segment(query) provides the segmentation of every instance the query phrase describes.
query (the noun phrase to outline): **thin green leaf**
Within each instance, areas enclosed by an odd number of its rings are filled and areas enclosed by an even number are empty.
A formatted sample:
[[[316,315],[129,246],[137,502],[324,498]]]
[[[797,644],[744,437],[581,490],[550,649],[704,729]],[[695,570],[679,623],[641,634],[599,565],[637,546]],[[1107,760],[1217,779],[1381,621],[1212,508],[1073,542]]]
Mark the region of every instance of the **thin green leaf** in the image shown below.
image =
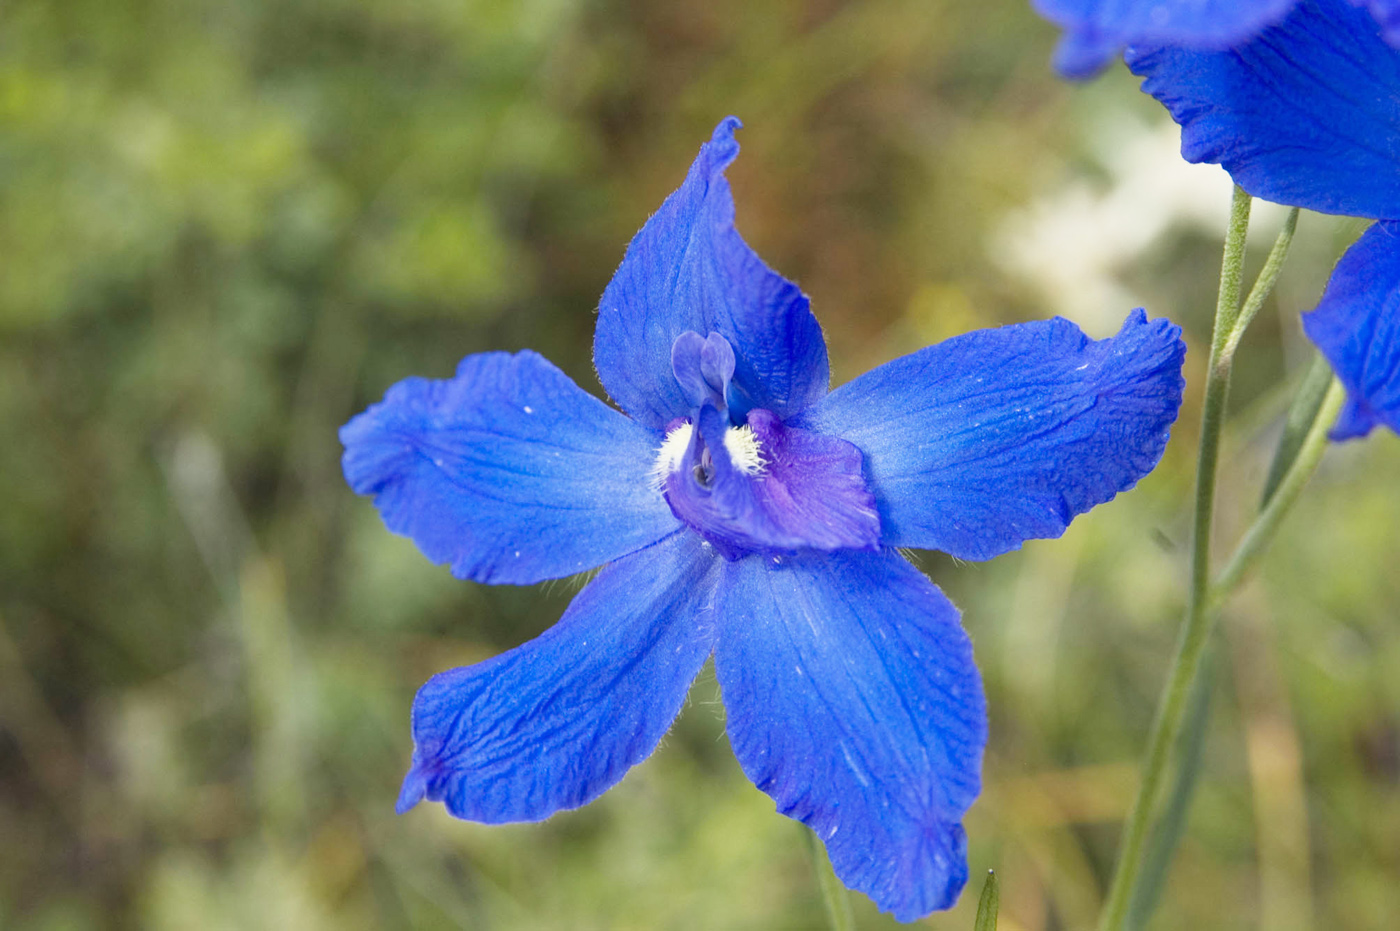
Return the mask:
[[[974,931],[996,931],[999,906],[999,883],[994,870],[989,870],[981,893],[974,927]]]
[[[1285,475],[1295,460],[1316,418],[1331,381],[1331,371],[1329,363],[1321,354],[1317,354],[1299,386],[1288,413],[1283,433],[1275,452],[1264,487],[1260,505],[1261,511],[1269,503]]]
[[[1178,741],[1175,756],[1175,772],[1169,795],[1159,819],[1150,836],[1138,883],[1133,894],[1126,923],[1128,930],[1145,927],[1157,904],[1169,873],[1175,851],[1183,834],[1201,767],[1215,684],[1215,659],[1213,648],[1203,659],[1201,669],[1193,685],[1188,707],[1185,727]]]

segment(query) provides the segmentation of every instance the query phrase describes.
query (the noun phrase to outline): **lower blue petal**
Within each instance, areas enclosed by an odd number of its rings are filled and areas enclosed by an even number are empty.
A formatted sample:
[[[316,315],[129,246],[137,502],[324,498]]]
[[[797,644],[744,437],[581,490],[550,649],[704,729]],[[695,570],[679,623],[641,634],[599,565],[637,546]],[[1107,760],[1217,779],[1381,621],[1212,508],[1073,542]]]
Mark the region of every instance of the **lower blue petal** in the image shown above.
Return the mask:
[[[1092,342],[1072,322],[1059,318],[968,333],[887,363],[839,388],[795,423],[849,440],[863,452],[880,513],[884,544],[935,549],[966,559],[987,559],[1018,546],[1028,538],[1058,537],[1077,515],[1127,489],[1157,465],[1182,402],[1184,349],[1179,327],[1136,310],[1114,338]]]
[[[1305,333],[1327,358],[1349,394],[1349,402],[1331,436],[1338,440],[1366,435],[1379,422],[1400,433],[1400,223],[1375,223],[1340,259],[1317,308],[1303,317]]]
[[[402,814],[423,798],[443,802],[455,817],[490,823],[541,820],[559,810],[579,807],[601,794],[655,749],[685,700],[689,685],[710,653],[715,637],[712,600],[719,561],[693,534],[684,531],[607,566],[576,597],[557,624],[536,639],[485,662],[436,675],[418,692],[413,709],[414,755],[397,807]]]
[[[899,555],[886,551],[783,558],[752,557],[725,565],[719,591],[720,632],[714,660],[726,710],[728,735],[743,769],[756,786],[773,797],[780,812],[810,826],[825,843],[838,878],[905,922],[953,904],[967,879],[966,838],[960,821],[980,790],[980,767],[987,731],[984,696],[968,638],[959,625],[957,611],[928,579]]]
[[[345,477],[356,492],[373,495],[388,528],[412,538],[432,561],[450,564],[454,575],[483,582],[526,584],[581,572],[653,542],[679,527],[650,476],[660,438],[578,388],[566,375],[538,354],[528,351],[517,354],[491,353],[466,357],[451,380],[408,379],[392,387],[383,401],[353,419],[341,431]]]
[[[1182,154],[1188,161],[1218,163],[1249,193],[1272,201],[1325,212],[1377,218],[1400,218],[1400,52],[1383,40],[1376,19],[1345,0],[1304,0],[1284,21],[1263,31],[1255,40],[1229,51],[1196,51],[1154,44],[1128,50],[1127,61],[1133,72],[1144,78],[1143,90],[1162,101],[1182,128]]]

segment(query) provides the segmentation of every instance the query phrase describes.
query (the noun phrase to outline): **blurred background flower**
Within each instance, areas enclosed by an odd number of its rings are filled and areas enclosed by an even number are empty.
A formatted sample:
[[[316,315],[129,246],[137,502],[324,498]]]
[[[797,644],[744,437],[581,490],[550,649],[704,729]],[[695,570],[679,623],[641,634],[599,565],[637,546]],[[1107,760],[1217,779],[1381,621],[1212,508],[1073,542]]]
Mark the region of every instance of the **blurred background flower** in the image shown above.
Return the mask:
[[[1136,303],[1187,327],[1188,400],[1163,466],[1134,491],[1078,520],[1066,536],[974,567],[926,553],[919,562],[961,607],[986,679],[992,724],[984,794],[967,818],[973,873],[994,865],[1003,877],[1002,928],[1049,929],[1091,925],[1180,613],[1202,341],[1210,324],[1226,196],[1218,169],[1176,163],[1166,116],[1119,65],[1089,87],[1066,88],[1047,65],[1057,34],[1020,0],[713,3],[534,0],[214,2],[14,0],[0,11],[0,928],[809,928],[822,920],[802,837],[743,776],[724,743],[714,678],[705,673],[663,748],[597,804],[539,825],[480,827],[426,809],[398,819],[391,806],[410,751],[406,720],[413,689],[433,671],[499,653],[546,628],[571,598],[572,582],[520,590],[463,584],[424,560],[342,485],[336,427],[408,373],[446,377],[467,352],[536,347],[591,391],[593,310],[626,242],[681,176],[698,139],[730,111],[746,120],[745,157],[733,170],[741,230],[761,255],[803,286],[828,333],[837,383],[887,359],[970,328],[1066,313],[1099,338]],[[1332,928],[1384,927],[1400,906],[1400,626],[1400,502],[1393,493],[1398,440],[1387,432],[1334,451],[1255,582],[1230,604],[1221,629],[1217,707],[1202,790],[1156,926]],[[1269,317],[1255,324],[1237,368],[1221,533],[1237,533],[1256,500],[1290,379],[1308,357],[1297,320],[1360,225],[1306,215]],[[928,927],[970,928],[973,895]],[[1279,219],[1262,215],[1256,267]],[[890,922],[857,901],[862,928]]]

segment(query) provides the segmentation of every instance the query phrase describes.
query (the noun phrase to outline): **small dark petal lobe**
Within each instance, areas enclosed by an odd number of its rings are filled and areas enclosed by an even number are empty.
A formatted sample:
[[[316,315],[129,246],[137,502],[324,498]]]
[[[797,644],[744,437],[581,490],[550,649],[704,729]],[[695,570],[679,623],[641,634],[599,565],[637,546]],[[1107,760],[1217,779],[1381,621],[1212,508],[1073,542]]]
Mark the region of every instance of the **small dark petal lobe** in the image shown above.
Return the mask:
[[[1135,44],[1165,44],[1194,49],[1223,50],[1255,36],[1262,28],[1281,19],[1298,0],[1032,0],[1032,4],[1042,16],[1062,26],[1066,33],[1055,53],[1055,67],[1066,77],[1081,79],[1096,75],[1123,47]]]

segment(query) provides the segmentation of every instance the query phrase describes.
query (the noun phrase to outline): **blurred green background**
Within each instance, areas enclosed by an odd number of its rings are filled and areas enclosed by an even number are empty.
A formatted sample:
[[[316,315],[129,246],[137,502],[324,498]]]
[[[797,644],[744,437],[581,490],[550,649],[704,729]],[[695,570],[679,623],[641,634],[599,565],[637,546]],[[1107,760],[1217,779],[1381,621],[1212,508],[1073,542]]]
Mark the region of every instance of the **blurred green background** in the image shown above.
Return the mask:
[[[411,747],[406,717],[414,689],[434,671],[494,654],[546,629],[577,588],[571,581],[526,590],[459,583],[392,534],[340,478],[336,427],[406,375],[446,376],[467,352],[535,347],[595,391],[589,352],[594,307],[630,236],[677,183],[718,118],[734,112],[747,123],[733,177],[741,230],[770,263],[802,284],[827,332],[837,379],[963,330],[1062,313],[1106,337],[1135,303],[1184,324],[1190,344],[1188,401],[1162,467],[1132,492],[1078,520],[1067,535],[978,566],[924,553],[920,563],[962,607],[987,684],[993,726],[982,797],[970,814],[972,893],[925,927],[969,930],[982,871],[1002,875],[1004,930],[1082,929],[1093,923],[1182,606],[1199,383],[1229,186],[1218,171],[1179,163],[1174,129],[1121,67],[1085,88],[1060,84],[1046,65],[1055,35],[1021,0],[715,0],[244,0],[12,0],[0,7],[0,928],[805,929],[823,921],[801,830],[744,780],[723,738],[718,692],[708,671],[662,749],[596,804],[537,825],[489,827],[453,821],[432,805],[397,818],[391,809]],[[1231,602],[1218,638],[1216,702],[1200,793],[1155,928],[1387,928],[1400,911],[1400,498],[1394,493],[1400,442],[1390,434],[1335,449],[1259,575]],[[1306,215],[1280,291],[1247,340],[1236,386],[1221,498],[1220,546],[1228,546],[1249,519],[1288,392],[1309,357],[1297,323],[1357,225]],[[1280,214],[1259,209],[1256,268]],[[861,928],[895,926],[857,896]]]

